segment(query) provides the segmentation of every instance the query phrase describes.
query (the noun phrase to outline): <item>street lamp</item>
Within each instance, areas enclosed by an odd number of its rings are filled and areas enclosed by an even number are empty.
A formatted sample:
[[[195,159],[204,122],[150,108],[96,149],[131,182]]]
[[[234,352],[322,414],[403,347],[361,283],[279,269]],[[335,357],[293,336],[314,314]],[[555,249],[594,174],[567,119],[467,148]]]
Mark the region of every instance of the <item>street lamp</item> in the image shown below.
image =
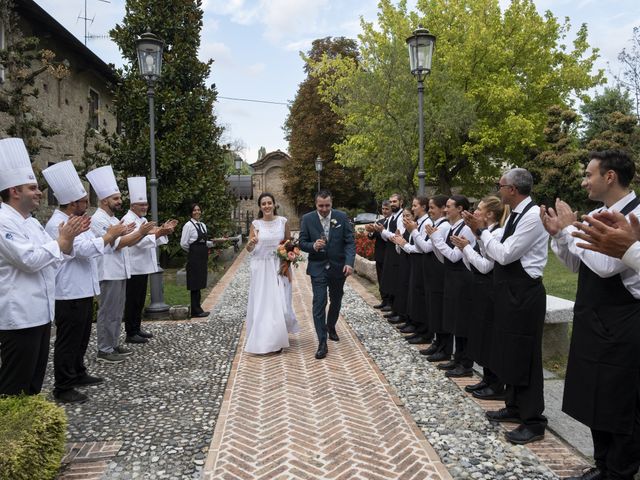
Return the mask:
[[[161,75],[163,50],[164,42],[148,30],[135,41],[140,73],[147,82],[148,88],[147,94],[149,106],[150,158],[151,162],[150,191],[152,221],[158,222],[158,212],[157,191],[158,183],[156,171],[155,150],[155,121],[154,98],[154,85]],[[169,310],[169,306],[164,303],[162,270],[158,263],[157,267],[158,271],[150,276],[151,292],[150,304],[146,309],[147,315],[151,317],[159,317]],[[159,249],[156,248],[157,259],[159,263]]]
[[[424,81],[426,77],[431,71],[431,63],[436,37],[420,25],[419,28],[414,31],[412,36],[406,40],[409,49],[411,73],[417,78],[418,82],[419,118],[419,166],[418,170],[419,188],[419,195],[425,195],[425,189],[424,152],[423,98],[424,94]]]
[[[318,191],[319,193],[320,189],[320,175],[323,168],[323,159],[319,156],[318,156],[315,161],[315,168],[317,173]]]
[[[242,190],[240,184],[240,176],[242,164],[243,162],[241,158],[236,156],[234,160],[234,164],[237,175],[237,188],[241,195]],[[236,221],[238,221],[238,228],[239,226],[239,201],[234,208],[234,216]]]

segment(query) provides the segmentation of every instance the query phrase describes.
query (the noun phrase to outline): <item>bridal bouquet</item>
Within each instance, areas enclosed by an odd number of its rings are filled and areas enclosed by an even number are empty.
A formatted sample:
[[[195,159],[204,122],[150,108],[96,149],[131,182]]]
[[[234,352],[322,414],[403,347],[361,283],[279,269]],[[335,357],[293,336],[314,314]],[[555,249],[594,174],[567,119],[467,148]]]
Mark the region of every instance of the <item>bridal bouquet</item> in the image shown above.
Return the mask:
[[[297,244],[292,238],[289,239],[285,239],[281,241],[275,253],[280,260],[280,267],[278,273],[283,276],[288,276],[291,265],[297,268],[299,262],[305,261]]]

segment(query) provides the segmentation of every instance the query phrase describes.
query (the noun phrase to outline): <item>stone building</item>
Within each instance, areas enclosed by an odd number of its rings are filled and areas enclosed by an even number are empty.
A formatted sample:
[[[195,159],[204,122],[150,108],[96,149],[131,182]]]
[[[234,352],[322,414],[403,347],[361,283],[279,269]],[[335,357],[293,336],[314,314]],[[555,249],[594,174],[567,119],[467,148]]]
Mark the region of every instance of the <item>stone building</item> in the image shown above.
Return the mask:
[[[268,192],[273,194],[277,202],[279,215],[287,217],[291,230],[298,230],[300,223],[296,210],[284,192],[283,173],[283,166],[291,160],[288,154],[279,150],[267,154],[252,165],[253,171],[252,176],[229,176],[229,182],[231,188],[239,199],[239,204],[235,213],[237,219],[241,224],[245,223],[247,217],[256,218],[259,210],[257,200],[261,193]]]
[[[96,55],[37,4],[31,0],[15,0],[15,11],[19,18],[19,28],[25,36],[34,36],[40,40],[39,48],[53,51],[56,55],[56,61],[62,61],[68,64],[68,75],[63,78],[57,78],[46,71],[35,78],[35,85],[39,92],[39,96],[33,100],[33,108],[47,123],[61,130],[59,134],[42,140],[43,148],[34,160],[34,166],[41,169],[62,160],[69,159],[78,165],[83,157],[85,132],[90,128],[106,127],[109,132],[114,132],[117,128],[115,116],[109,111],[113,100],[108,86],[117,80],[114,70]],[[7,137],[6,128],[10,120],[7,115],[0,113],[0,137]],[[4,23],[0,21],[0,48],[6,48],[9,40],[5,35]],[[6,72],[0,72],[0,82],[7,81]],[[55,198],[49,193],[48,198],[51,203],[55,203]]]

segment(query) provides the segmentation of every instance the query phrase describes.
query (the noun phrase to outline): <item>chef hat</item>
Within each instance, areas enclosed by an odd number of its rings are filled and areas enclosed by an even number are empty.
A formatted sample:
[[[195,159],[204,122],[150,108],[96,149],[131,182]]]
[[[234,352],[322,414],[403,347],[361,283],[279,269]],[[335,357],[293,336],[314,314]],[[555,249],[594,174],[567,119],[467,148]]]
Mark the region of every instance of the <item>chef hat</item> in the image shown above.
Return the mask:
[[[8,188],[26,184],[33,184],[37,183],[36,179],[27,150],[22,139],[18,138],[7,138],[0,140],[0,191],[4,190]]]
[[[53,165],[47,168],[42,172],[46,180],[53,191],[56,198],[61,205],[65,205],[78,200],[88,195],[77,173],[71,160],[66,160]]]
[[[107,165],[88,172],[86,176],[96,193],[99,200],[102,200],[116,194],[120,193],[112,167]]]
[[[140,203],[147,203],[146,177],[138,177],[130,177],[127,179],[128,185],[130,202],[131,204]]]

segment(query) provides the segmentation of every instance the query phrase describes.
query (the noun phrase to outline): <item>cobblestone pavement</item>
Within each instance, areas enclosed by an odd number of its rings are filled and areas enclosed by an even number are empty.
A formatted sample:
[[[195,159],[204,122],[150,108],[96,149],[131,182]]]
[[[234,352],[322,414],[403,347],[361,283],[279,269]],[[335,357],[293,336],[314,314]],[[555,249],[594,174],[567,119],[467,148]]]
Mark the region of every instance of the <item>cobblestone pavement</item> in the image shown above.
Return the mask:
[[[69,453],[64,460],[62,479],[98,478],[119,479],[141,478],[158,479],[185,479],[200,478],[218,414],[244,318],[248,270],[241,267],[241,258],[210,294],[203,306],[208,309],[218,303],[208,321],[162,322],[145,322],[145,328],[155,335],[146,345],[128,345],[135,353],[125,362],[116,366],[95,362],[95,327],[86,358],[89,373],[105,377],[105,384],[83,389],[91,399],[82,405],[65,405],[69,421],[67,441]],[[51,390],[53,369],[50,363],[44,391]],[[101,442],[120,448],[100,448]]]

